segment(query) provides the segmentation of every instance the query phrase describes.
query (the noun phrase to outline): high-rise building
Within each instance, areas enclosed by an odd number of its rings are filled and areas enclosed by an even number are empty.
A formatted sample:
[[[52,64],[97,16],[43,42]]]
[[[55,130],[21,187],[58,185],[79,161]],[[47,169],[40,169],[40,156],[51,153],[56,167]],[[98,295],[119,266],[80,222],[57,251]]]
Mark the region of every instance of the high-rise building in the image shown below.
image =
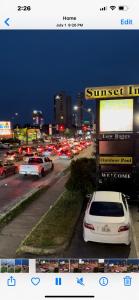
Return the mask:
[[[84,96],[82,92],[80,93],[78,93],[77,96],[77,106],[78,108],[77,113],[78,127],[81,127],[83,123],[83,100]]]
[[[32,115],[33,121],[33,126],[41,128],[44,123],[44,119],[43,116],[42,111],[34,110]]]
[[[66,128],[71,128],[72,122],[72,109],[71,100],[71,96],[67,95],[66,93],[62,91],[63,92],[57,93],[54,97],[54,116],[55,124],[58,125],[62,124]]]

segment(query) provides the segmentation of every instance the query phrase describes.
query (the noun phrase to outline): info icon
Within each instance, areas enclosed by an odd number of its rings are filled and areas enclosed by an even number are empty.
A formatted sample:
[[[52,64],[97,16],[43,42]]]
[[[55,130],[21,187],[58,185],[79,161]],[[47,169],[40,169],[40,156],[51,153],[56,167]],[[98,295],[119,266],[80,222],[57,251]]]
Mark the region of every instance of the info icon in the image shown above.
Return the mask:
[[[108,278],[106,277],[101,277],[99,280],[99,284],[102,286],[107,286],[108,284]]]

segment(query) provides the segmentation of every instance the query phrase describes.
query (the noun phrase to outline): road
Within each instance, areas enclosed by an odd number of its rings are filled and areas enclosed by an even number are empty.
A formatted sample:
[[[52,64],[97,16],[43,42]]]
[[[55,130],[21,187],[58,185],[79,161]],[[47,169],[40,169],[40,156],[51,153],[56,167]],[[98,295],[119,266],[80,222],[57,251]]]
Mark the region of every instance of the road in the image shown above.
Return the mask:
[[[57,158],[59,157],[55,157],[53,158],[54,162],[54,170],[48,174],[44,177],[40,179],[37,178],[32,176],[23,177],[18,174],[8,177],[4,179],[0,179],[0,214],[5,212],[8,211],[9,207],[13,206],[15,204],[20,201],[22,197],[32,190],[42,185],[46,185],[50,183],[55,177],[67,167],[69,166],[70,162],[70,160],[64,160]],[[75,157],[75,159],[78,157],[89,156],[92,151],[92,146],[90,146],[90,147],[82,151],[79,155]]]

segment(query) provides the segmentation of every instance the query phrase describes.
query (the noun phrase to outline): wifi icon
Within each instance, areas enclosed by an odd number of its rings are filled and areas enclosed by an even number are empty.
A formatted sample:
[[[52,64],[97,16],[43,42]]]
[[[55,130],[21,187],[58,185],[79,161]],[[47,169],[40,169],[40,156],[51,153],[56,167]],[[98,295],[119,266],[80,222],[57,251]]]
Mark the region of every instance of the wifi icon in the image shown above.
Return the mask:
[[[111,11],[112,10],[116,9],[116,6],[110,6]]]

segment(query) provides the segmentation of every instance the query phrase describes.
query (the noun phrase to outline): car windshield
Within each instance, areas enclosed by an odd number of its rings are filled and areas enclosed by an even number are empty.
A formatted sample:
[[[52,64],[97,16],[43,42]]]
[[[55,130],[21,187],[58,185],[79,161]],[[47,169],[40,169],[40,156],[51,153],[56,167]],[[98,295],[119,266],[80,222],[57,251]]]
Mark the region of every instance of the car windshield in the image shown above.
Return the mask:
[[[29,160],[29,164],[38,164],[43,163],[43,160],[40,158],[30,158]]]
[[[90,213],[90,215],[99,216],[116,217],[123,217],[124,215],[123,207],[121,203],[111,202],[102,202],[96,201],[98,202],[92,202],[90,209],[89,215]]]

